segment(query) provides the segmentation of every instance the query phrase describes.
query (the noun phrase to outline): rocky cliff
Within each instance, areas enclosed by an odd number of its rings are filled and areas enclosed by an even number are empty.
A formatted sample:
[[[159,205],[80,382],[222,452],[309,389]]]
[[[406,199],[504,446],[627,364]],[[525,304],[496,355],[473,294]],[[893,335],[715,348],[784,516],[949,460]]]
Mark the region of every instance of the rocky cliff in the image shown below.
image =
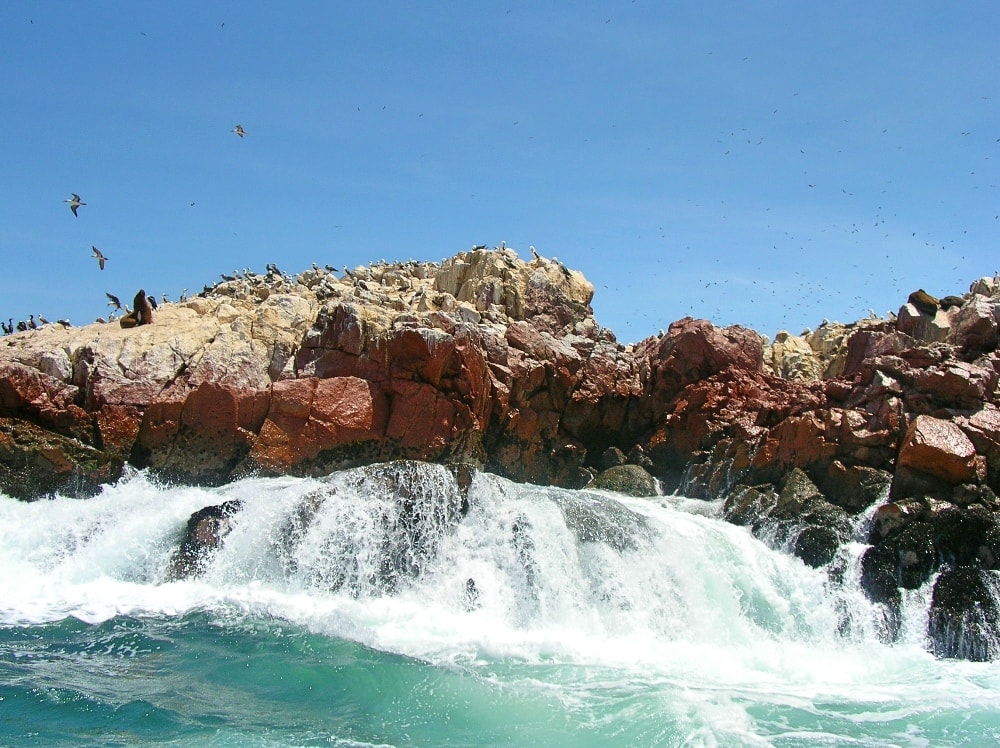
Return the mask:
[[[0,345],[0,491],[27,499],[56,491],[86,495],[119,476],[125,464],[152,470],[168,479],[216,483],[247,474],[317,473],[396,458],[471,464],[518,480],[565,485],[642,485],[650,473],[668,490],[725,501],[725,516],[771,538],[812,565],[836,565],[836,549],[869,517],[862,584],[893,620],[903,589],[921,586],[937,574],[931,623],[943,655],[997,657],[994,613],[954,590],[989,586],[987,573],[999,567],[1000,412],[998,408],[1000,289],[993,278],[976,281],[968,293],[941,300],[915,293],[892,318],[825,325],[796,337],[781,332],[772,344],[752,330],[687,318],[633,346],[621,346],[591,315],[592,286],[581,274],[545,257],[523,262],[511,248],[475,249],[439,263],[376,264],[341,273],[315,267],[291,278],[273,269],[226,281],[185,302],[161,305],[150,324],[126,328],[114,322],[70,329],[55,324],[4,337]]]

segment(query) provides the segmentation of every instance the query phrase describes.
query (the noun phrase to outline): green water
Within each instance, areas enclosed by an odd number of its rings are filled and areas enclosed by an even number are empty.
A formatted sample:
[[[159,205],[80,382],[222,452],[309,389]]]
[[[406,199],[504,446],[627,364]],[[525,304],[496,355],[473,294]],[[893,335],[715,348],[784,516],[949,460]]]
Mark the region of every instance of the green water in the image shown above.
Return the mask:
[[[747,745],[984,746],[1000,737],[1000,704],[961,702],[969,696],[956,692],[954,702],[912,703],[885,695],[874,700],[810,698],[709,688],[669,677],[553,662],[497,661],[444,666],[378,651],[352,642],[311,633],[279,621],[221,621],[203,613],[174,619],[118,617],[94,626],[72,619],[50,624],[0,628],[0,744],[12,746],[370,746],[620,746]]]
[[[118,618],[93,626],[73,619],[43,626],[9,627],[0,630],[0,703],[4,716],[0,742],[10,746],[148,745],[276,746],[281,745],[654,745],[669,740],[667,723],[656,724],[648,695],[621,693],[621,685],[600,684],[601,674],[572,667],[496,663],[474,667],[440,667],[270,621],[219,624],[200,614],[174,620]],[[595,702],[587,704],[568,703],[558,683],[545,683],[555,675],[561,681],[595,681]]]

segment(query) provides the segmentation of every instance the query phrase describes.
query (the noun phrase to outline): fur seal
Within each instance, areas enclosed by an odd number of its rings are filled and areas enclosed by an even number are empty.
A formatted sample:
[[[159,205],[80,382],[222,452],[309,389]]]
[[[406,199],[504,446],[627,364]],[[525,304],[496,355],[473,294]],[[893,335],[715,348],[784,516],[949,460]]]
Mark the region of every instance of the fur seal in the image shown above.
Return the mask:
[[[135,296],[133,302],[134,309],[120,318],[119,323],[122,328],[129,328],[152,323],[152,308],[143,289],[140,289]]]
[[[929,316],[934,316],[937,312],[939,305],[938,299],[930,295],[923,289],[919,289],[908,296],[908,303],[912,304],[920,312]]]
[[[144,290],[140,289],[135,296],[133,302],[133,314],[135,315],[137,325],[150,324],[152,321],[152,306],[147,298]]]

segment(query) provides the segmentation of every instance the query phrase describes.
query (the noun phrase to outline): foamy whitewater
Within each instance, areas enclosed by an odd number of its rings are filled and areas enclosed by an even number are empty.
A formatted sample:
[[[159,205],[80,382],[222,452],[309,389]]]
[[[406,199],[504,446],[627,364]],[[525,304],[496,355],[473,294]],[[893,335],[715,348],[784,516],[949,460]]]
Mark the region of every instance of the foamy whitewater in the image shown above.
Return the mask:
[[[718,518],[716,505],[672,496],[651,500],[517,484],[486,474],[475,475],[466,512],[445,468],[416,466],[411,516],[401,515],[398,499],[351,470],[320,479],[251,479],[218,488],[161,486],[136,473],[89,500],[56,499],[25,504],[0,495],[0,746],[153,745],[196,746],[986,746],[1000,739],[1000,664],[937,660],[923,648],[928,591],[918,590],[907,597],[903,639],[892,645],[881,643],[881,613],[858,589],[860,543],[843,551],[837,576],[810,567]],[[236,497],[244,502],[231,531],[197,577],[172,581],[171,562],[191,513]]]

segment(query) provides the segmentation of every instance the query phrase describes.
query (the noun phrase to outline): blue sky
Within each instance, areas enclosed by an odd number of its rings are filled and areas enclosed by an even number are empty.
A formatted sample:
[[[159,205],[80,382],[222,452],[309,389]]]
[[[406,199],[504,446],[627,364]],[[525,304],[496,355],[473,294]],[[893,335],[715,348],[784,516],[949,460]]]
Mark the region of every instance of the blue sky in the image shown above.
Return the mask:
[[[965,292],[972,280],[1000,269],[1000,41],[1000,5],[993,2],[546,2],[262,3],[170,2],[5,3],[0,9],[0,147],[4,156],[0,177],[0,318],[26,319],[29,313],[84,324],[107,312],[105,291],[130,299],[138,288],[174,299],[246,266],[261,273],[270,261],[289,273],[328,263],[338,267],[382,260],[440,260],[477,244],[508,244],[530,260],[529,245],[581,272],[595,285],[594,315],[624,342],[639,340],[687,314],[773,334],[897,309],[917,287],[939,296]],[[64,201],[74,191],[87,203],[75,218]],[[103,272],[91,257],[92,244],[110,258]]]

